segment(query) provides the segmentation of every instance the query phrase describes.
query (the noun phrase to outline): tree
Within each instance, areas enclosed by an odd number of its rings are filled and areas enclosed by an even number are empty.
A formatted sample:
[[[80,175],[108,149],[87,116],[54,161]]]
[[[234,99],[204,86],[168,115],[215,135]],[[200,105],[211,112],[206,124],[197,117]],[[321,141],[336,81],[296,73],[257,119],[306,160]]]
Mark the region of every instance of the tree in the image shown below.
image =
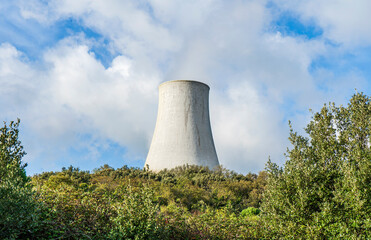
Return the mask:
[[[26,175],[25,168],[27,164],[22,163],[21,158],[26,154],[21,143],[18,139],[19,129],[18,129],[20,121],[18,118],[17,122],[10,121],[9,128],[4,121],[4,126],[0,130],[0,182],[3,182],[9,179],[15,180],[19,184],[23,185],[29,181]]]
[[[22,163],[22,157],[26,154],[21,143],[18,139],[20,119],[15,122],[11,121],[8,127],[4,121],[4,126],[0,130],[0,214],[0,239],[10,239],[27,238],[30,236],[36,236],[35,232],[39,223],[37,211],[38,207],[37,203],[34,199],[33,190],[25,171],[26,164]]]
[[[314,114],[311,121],[305,130],[309,137],[303,137],[294,132],[290,123],[290,135],[289,139],[293,146],[286,154],[287,160],[283,169],[269,160],[266,169],[268,174],[267,183],[262,205],[262,216],[270,231],[281,237],[294,238],[311,238],[316,239],[330,238],[359,239],[371,237],[371,155],[370,147],[371,129],[371,99],[362,93],[357,93],[352,97],[347,107],[336,107],[334,103],[324,106],[320,112]]]

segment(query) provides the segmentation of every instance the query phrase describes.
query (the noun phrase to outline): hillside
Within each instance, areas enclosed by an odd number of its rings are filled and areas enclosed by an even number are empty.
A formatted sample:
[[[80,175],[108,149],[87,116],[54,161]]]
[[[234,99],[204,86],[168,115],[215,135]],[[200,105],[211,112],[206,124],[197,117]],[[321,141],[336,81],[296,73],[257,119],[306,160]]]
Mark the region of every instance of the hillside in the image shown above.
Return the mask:
[[[194,166],[186,166],[167,171],[155,173],[125,166],[116,170],[106,165],[91,173],[71,167],[64,169],[60,172],[46,172],[32,177],[32,182],[37,193],[39,201],[44,203],[51,215],[52,226],[56,232],[63,232],[64,236],[72,236],[82,239],[85,235],[97,238],[104,238],[109,235],[113,238],[149,238],[194,239],[198,238],[207,239],[246,237],[257,234],[255,229],[249,229],[249,225],[256,225],[257,219],[253,218],[249,222],[249,216],[241,215],[241,211],[249,207],[258,208],[260,204],[265,184],[266,177],[265,173],[241,175],[222,168],[214,172],[202,167]]]

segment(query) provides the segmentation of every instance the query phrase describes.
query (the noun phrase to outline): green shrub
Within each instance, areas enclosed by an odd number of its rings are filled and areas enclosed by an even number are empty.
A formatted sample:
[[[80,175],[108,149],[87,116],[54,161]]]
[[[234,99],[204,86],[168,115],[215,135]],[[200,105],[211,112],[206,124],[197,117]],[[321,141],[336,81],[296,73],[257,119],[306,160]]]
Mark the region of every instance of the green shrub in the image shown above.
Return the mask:
[[[252,207],[249,207],[241,211],[240,216],[243,217],[249,217],[258,215],[260,213],[260,209]]]
[[[113,208],[116,212],[116,216],[112,220],[111,230],[109,236],[110,239],[166,239],[166,232],[164,226],[160,224],[162,220],[159,214],[159,204],[153,202],[154,197],[153,192],[149,187],[144,186],[140,187],[139,191],[133,191],[132,186],[128,185],[117,188],[116,195],[121,198],[113,204]]]

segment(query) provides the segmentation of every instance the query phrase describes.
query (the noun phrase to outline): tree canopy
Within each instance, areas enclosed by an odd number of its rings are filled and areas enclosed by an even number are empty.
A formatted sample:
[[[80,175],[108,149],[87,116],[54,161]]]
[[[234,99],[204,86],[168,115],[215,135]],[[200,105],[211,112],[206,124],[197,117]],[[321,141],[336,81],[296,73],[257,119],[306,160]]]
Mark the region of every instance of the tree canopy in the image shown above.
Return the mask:
[[[268,227],[279,236],[285,236],[289,238],[327,238],[331,237],[349,239],[371,237],[371,153],[370,148],[371,126],[371,109],[370,98],[362,93],[357,93],[351,99],[347,106],[336,107],[334,103],[324,106],[319,113],[314,113],[311,121],[305,130],[309,137],[301,136],[294,132],[290,124],[290,135],[289,139],[293,147],[286,152],[287,160],[283,168],[269,161],[266,168],[268,174],[267,185],[264,195],[262,207],[264,220]]]

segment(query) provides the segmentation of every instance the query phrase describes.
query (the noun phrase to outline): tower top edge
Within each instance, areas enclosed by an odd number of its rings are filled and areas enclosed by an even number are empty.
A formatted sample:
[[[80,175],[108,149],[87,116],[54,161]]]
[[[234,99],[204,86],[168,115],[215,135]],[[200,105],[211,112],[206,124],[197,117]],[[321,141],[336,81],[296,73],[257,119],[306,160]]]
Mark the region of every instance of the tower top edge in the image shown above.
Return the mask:
[[[173,83],[177,83],[181,82],[190,83],[200,84],[205,86],[210,89],[210,87],[206,84],[205,83],[193,80],[169,80],[171,81],[167,81],[160,84],[159,87],[161,87],[161,86]]]

